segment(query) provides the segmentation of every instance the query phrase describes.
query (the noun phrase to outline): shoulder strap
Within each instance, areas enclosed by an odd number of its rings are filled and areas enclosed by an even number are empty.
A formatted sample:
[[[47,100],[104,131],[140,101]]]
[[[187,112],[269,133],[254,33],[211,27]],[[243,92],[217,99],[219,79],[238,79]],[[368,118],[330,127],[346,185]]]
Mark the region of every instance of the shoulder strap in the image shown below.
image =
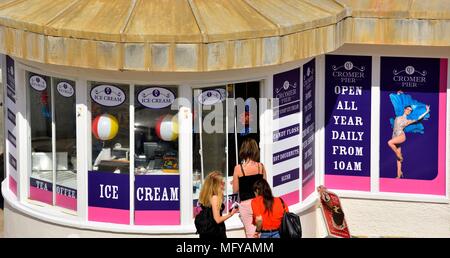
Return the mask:
[[[281,200],[283,208],[283,212],[285,212],[286,208],[285,209],[285,204],[282,198],[281,197],[277,197]]]
[[[244,170],[242,164],[240,164],[240,167],[243,174],[244,177],[245,175]]]

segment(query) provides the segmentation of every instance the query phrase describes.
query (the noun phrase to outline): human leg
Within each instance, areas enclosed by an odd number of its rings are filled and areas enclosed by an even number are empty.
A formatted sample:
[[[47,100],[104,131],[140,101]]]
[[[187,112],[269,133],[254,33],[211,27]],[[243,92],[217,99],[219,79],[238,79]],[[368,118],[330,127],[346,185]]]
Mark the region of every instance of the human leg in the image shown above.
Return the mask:
[[[253,213],[251,205],[251,199],[249,200],[241,201],[239,207],[239,216],[244,226],[245,233],[247,238],[253,238],[256,230],[256,226],[253,223]]]
[[[403,157],[400,151],[399,150],[400,145],[405,142],[406,138],[404,133],[401,134],[401,135],[394,137],[390,140],[388,142],[388,146],[393,150],[396,155],[397,159],[401,162],[403,161]]]
[[[399,178],[403,177],[402,166],[402,161],[398,160],[397,161],[397,177],[395,178]],[[398,149],[398,151],[400,154],[401,156],[401,148],[400,146],[396,149]]]

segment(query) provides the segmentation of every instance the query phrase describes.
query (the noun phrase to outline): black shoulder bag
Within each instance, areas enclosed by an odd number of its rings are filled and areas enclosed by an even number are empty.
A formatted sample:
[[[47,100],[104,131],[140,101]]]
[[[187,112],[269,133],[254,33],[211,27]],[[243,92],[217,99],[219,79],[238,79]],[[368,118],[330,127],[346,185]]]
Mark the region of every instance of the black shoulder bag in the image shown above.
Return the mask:
[[[279,199],[281,200],[283,207],[283,212],[284,212],[281,225],[279,231],[281,239],[282,238],[289,238],[294,239],[301,238],[302,236],[302,230],[301,225],[300,218],[297,214],[290,212],[286,212],[285,208],[285,204],[282,198]]]

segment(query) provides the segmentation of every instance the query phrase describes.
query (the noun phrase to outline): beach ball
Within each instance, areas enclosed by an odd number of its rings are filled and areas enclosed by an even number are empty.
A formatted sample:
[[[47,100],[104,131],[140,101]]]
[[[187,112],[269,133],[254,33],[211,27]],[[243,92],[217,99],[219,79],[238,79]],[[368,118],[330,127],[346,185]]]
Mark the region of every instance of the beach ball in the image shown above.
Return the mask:
[[[173,141],[177,139],[178,137],[178,117],[177,115],[173,115],[167,114],[169,115],[164,115],[159,117],[156,122],[155,130],[157,135],[161,140],[168,141]]]
[[[112,139],[117,135],[119,127],[118,120],[113,116],[109,114],[103,114],[98,116],[93,120],[92,125],[92,131],[95,137],[96,138],[100,140],[110,140]]]

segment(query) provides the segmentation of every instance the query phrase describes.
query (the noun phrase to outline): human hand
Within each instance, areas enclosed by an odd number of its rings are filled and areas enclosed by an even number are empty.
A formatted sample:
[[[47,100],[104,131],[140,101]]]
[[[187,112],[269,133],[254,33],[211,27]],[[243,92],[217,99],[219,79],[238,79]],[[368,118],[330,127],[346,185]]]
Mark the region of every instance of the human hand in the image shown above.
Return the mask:
[[[430,106],[428,105],[426,105],[426,111],[429,112],[430,110]]]
[[[398,90],[397,93],[398,94],[403,94],[403,91],[402,90]]]
[[[253,237],[256,238],[260,238],[260,232],[255,232]]]
[[[230,212],[231,216],[232,216],[236,213],[238,212],[238,208],[233,208]]]

